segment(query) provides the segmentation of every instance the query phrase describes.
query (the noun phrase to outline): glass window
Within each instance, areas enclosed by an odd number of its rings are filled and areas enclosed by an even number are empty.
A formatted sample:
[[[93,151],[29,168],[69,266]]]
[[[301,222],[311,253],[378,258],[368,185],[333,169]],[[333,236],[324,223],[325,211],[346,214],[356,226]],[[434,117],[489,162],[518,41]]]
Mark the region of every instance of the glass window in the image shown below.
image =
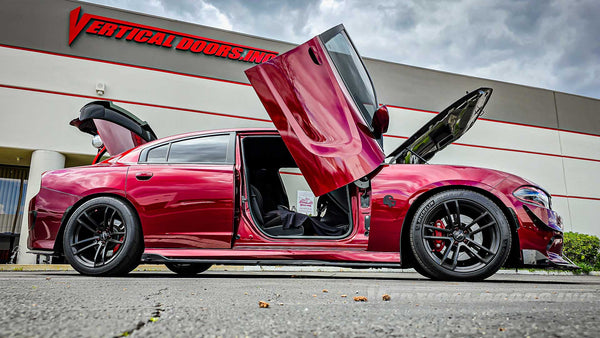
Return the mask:
[[[218,136],[212,136],[190,139],[173,143],[172,142],[168,157],[168,163],[227,163],[227,154],[230,136],[228,135],[220,135]]]
[[[152,163],[161,162],[166,162],[166,160],[169,144],[165,144],[165,145],[150,149],[147,154],[147,157],[146,162],[154,162]]]
[[[374,114],[378,107],[374,90],[368,74],[358,54],[344,31],[342,31],[323,43],[353,99],[367,122],[370,124]]]

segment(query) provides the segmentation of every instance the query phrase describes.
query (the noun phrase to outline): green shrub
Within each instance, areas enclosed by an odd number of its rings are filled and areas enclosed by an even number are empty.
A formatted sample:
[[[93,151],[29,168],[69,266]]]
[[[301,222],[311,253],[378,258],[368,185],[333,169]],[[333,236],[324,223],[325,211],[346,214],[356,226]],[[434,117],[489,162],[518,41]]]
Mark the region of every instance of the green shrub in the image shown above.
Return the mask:
[[[576,264],[582,267],[584,273],[593,270],[600,270],[600,240],[597,236],[576,233],[572,232],[565,232],[564,235],[563,250],[563,254],[570,259]]]

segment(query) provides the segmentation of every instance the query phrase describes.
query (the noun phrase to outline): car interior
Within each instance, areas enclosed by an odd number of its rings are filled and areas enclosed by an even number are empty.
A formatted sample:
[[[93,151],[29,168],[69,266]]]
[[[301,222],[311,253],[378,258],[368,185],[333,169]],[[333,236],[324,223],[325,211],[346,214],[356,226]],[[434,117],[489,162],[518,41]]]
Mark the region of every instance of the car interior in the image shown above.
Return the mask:
[[[304,185],[285,183],[282,177],[292,175],[297,180],[301,175],[294,160],[280,137],[275,135],[247,136],[242,139],[242,154],[245,173],[248,200],[254,223],[267,235],[273,237],[317,237],[339,238],[348,235],[352,229],[351,218],[351,208],[349,190],[347,186],[318,197],[314,214],[307,214],[296,211],[295,205],[290,205],[290,200],[295,200],[298,190],[309,190],[308,186],[305,181],[301,178]]]

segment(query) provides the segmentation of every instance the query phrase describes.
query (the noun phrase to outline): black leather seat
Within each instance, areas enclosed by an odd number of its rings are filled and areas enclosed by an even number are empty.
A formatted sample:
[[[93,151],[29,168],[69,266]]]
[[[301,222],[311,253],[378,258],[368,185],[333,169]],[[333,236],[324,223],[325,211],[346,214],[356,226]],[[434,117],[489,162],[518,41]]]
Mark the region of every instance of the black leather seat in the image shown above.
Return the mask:
[[[292,212],[281,206],[274,210],[264,210],[265,201],[259,189],[255,185],[250,185],[250,198],[249,198],[251,210],[259,227],[260,227],[268,234],[272,236],[302,236],[304,233],[304,229],[302,225],[298,225],[293,222],[284,222],[285,216],[289,217]]]

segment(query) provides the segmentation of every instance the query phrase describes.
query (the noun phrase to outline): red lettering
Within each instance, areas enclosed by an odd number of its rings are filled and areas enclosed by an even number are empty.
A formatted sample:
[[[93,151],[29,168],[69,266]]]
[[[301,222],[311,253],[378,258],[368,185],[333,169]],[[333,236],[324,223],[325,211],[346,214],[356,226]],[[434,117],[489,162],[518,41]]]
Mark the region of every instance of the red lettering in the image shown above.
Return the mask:
[[[119,26],[119,30],[115,36],[116,39],[121,39],[126,33],[132,29],[131,27],[123,26]]]
[[[231,59],[239,59],[241,56],[242,51],[243,53],[243,49],[239,47],[234,47],[230,53],[229,52],[228,58]]]
[[[158,32],[147,41],[148,44],[154,44],[160,46],[161,46],[165,37],[165,34],[160,32]]]
[[[267,56],[266,54],[262,60],[263,63],[266,62],[271,59],[277,56],[276,54],[267,54]]]
[[[265,55],[264,51],[263,53],[256,51],[252,54],[254,55],[248,60],[251,62],[257,63],[261,63],[262,59]]]
[[[104,23],[105,22],[97,21],[93,21],[89,28],[86,31],[86,33],[93,34],[98,34],[98,29],[100,29]]]
[[[105,36],[110,37],[113,35],[115,31],[118,27],[118,25],[110,23],[106,23],[99,31],[98,34],[101,35]]]
[[[135,28],[127,35],[126,40],[131,41],[136,35],[139,31],[139,29],[137,28]]]
[[[187,50],[191,47],[194,42],[194,40],[189,38],[183,37],[176,47],[176,49],[181,50]]]
[[[163,47],[167,47],[171,48],[172,47],[172,43],[175,37],[174,35],[169,35],[162,45]]]
[[[248,61],[254,52],[255,51],[249,50],[247,50],[245,55],[243,59],[243,61]]]
[[[223,57],[227,57],[227,55],[231,49],[231,46],[223,45],[221,45],[221,46],[216,53],[217,56]]]
[[[134,41],[142,43],[148,41],[151,36],[152,36],[153,32],[149,30],[142,30],[134,37]]]
[[[193,52],[198,53],[202,51],[207,44],[206,42],[201,40],[196,40],[198,41],[195,41],[190,50]]]
[[[212,55],[215,54],[218,49],[220,45],[215,43],[209,43],[206,49],[204,50],[204,54],[208,55]]]
[[[83,14],[81,18],[82,19],[78,19],[81,11],[81,7],[77,7],[79,8],[74,9],[70,12],[69,19],[69,45],[71,45],[76,38],[87,24],[92,17],[88,14]]]

